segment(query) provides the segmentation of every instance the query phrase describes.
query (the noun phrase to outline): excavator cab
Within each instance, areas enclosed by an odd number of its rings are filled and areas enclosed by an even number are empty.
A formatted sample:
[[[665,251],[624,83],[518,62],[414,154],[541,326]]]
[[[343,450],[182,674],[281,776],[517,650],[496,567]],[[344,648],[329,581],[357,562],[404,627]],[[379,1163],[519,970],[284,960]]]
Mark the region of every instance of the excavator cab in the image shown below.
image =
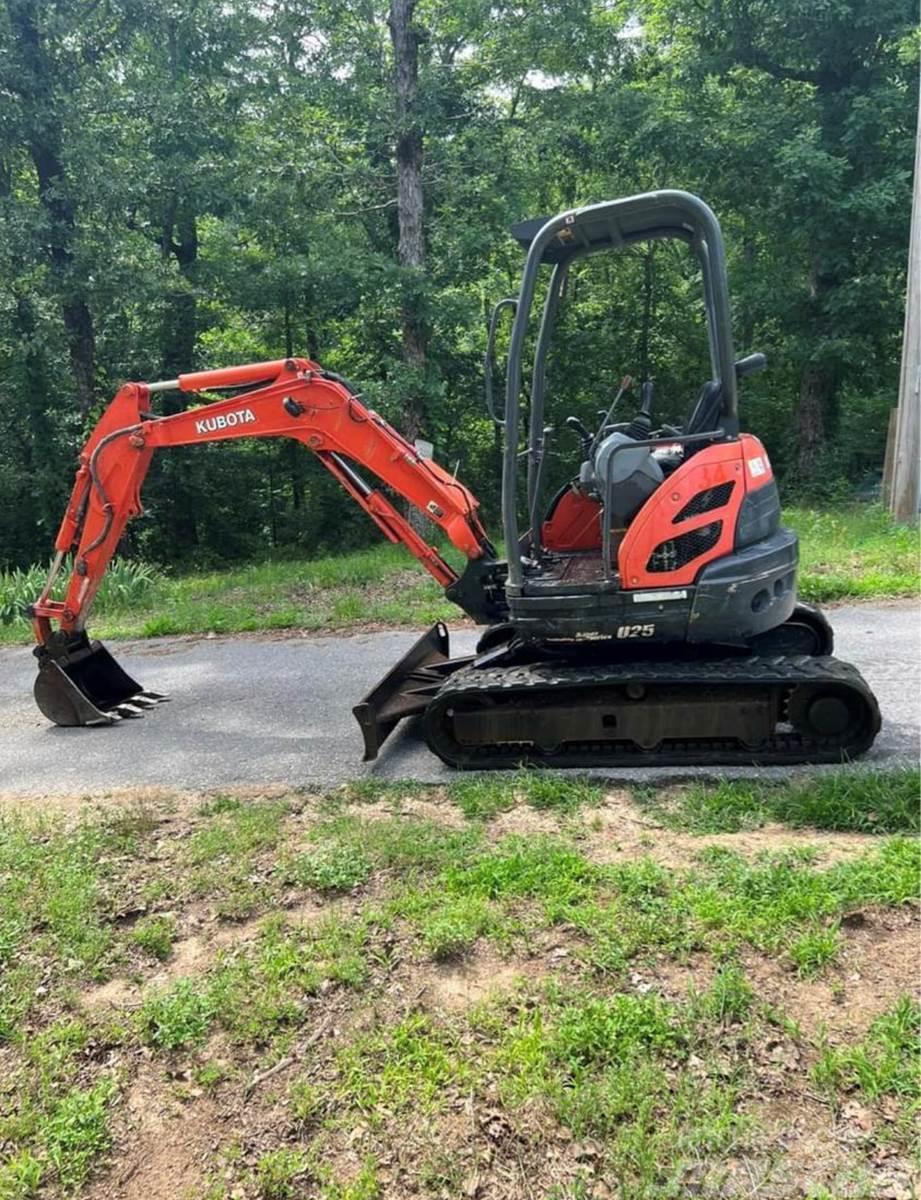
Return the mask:
[[[738,379],[766,364],[761,353],[736,361],[733,347],[724,248],[718,221],[704,202],[685,192],[670,190],[640,195],[517,224],[511,232],[527,253],[518,298],[500,301],[491,321],[486,363],[487,403],[503,430],[502,520],[506,547],[521,547],[509,555],[506,594],[510,622],[521,637],[598,635],[673,641],[743,640],[786,621],[795,608],[796,535],[780,527],[780,505],[766,453],[756,438],[740,435],[737,407]],[[683,426],[656,426],[652,382],[642,384],[640,404],[632,419],[611,424],[615,405],[631,382],[627,378],[594,432],[570,415],[565,422],[579,439],[582,460],[576,478],[550,498],[545,493],[547,454],[547,364],[570,269],[583,258],[663,238],[685,242],[695,254],[701,273],[711,372]],[[769,601],[751,607],[752,592],[720,612],[718,625],[694,608],[696,586],[709,563],[760,542]],[[514,310],[508,357],[505,404],[498,414],[493,394],[495,330],[504,307]],[[525,446],[521,451],[523,352],[529,332],[536,323]],[[541,314],[535,321],[539,280],[550,269]],[[738,565],[740,578],[752,576],[752,562]],[[730,585],[721,578],[715,589],[724,594]]]

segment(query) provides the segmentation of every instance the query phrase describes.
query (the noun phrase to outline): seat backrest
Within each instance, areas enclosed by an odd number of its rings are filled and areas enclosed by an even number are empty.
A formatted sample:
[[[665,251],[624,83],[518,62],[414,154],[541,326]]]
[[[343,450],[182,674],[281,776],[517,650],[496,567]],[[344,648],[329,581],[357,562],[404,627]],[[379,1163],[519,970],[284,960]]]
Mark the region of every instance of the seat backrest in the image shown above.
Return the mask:
[[[705,383],[690,415],[684,431],[687,434],[700,434],[719,428],[722,408],[722,388],[719,382],[711,380]]]

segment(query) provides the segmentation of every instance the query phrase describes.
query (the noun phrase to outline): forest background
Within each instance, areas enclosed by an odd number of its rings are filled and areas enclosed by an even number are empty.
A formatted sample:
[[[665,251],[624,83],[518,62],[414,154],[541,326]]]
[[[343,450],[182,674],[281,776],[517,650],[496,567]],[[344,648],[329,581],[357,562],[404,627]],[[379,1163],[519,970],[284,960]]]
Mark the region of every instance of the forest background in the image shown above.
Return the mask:
[[[498,499],[497,437],[482,397],[482,359],[491,304],[516,290],[523,258],[507,227],[520,219],[660,187],[687,188],[717,211],[728,246],[737,353],[764,351],[770,368],[742,385],[743,424],[765,439],[788,498],[838,505],[878,481],[899,374],[920,43],[914,0],[530,0],[523,4],[480,0],[263,0],[5,0],[0,11],[0,571],[47,559],[82,440],[121,381],[304,353],[357,383],[364,400],[410,436],[432,441],[436,457],[474,489],[493,523]],[[149,516],[129,532],[130,556],[182,569],[363,546],[378,534],[298,444],[262,440],[171,451],[156,461],[144,496]],[[579,452],[561,423],[571,413],[592,424],[624,373],[656,380],[657,417],[675,420],[686,414],[709,372],[699,282],[685,247],[659,244],[586,262],[574,273],[549,371],[558,472],[574,471]],[[187,399],[166,392],[162,412]]]

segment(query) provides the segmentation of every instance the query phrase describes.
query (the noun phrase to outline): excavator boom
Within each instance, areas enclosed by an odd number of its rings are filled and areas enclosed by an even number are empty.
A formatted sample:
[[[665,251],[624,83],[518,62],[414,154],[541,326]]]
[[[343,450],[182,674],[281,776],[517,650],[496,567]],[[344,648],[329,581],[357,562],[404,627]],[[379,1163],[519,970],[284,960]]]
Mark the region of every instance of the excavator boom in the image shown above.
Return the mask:
[[[398,510],[378,484],[382,482],[426,515],[470,561],[493,555],[477,512],[478,503],[472,493],[432,460],[424,457],[379,415],[365,407],[345,380],[308,359],[288,359],[183,375],[165,383],[123,385],[99,421],[81,453],[73,490],[55,542],[56,556],[45,587],[31,610],[40,668],[35,695],[41,711],[58,725],[108,724],[123,716],[135,716],[166,697],[142,689],[100,644],[87,640],[85,625],[92,603],[129,520],[142,512],[141,491],[153,455],[158,449],[248,437],[289,437],[304,443],[392,542],[401,542],[446,589],[459,580],[455,571]],[[232,397],[210,401],[170,416],[158,417],[151,409],[152,396],[171,387],[192,394],[235,388]],[[54,586],[68,554],[73,554],[73,566],[63,600],[52,599]],[[356,465],[374,474],[373,483],[366,480]]]

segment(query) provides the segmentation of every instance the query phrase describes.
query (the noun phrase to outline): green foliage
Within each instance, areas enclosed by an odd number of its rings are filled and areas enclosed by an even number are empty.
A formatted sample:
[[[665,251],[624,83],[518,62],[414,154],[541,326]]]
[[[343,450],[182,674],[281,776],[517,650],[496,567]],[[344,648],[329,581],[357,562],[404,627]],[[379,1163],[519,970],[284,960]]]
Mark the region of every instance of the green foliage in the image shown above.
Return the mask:
[[[50,0],[33,30],[20,6],[10,6],[0,36],[10,78],[32,81],[8,94],[4,115],[0,261],[9,294],[0,314],[0,567],[22,567],[44,558],[71,482],[74,450],[121,380],[172,378],[180,371],[305,353],[354,380],[368,402],[397,424],[410,417],[495,515],[497,478],[493,430],[481,403],[481,365],[488,303],[514,289],[522,255],[505,231],[513,219],[669,185],[698,191],[716,208],[726,227],[739,351],[767,350],[772,370],[744,386],[743,409],[789,481],[832,500],[878,470],[897,381],[911,184],[916,12],[903,0],[870,9],[863,3],[697,6],[682,0],[643,0],[637,5],[424,6],[414,13],[420,48],[415,115],[424,147],[426,263],[421,271],[399,265],[395,146],[400,125],[384,3],[292,6],[113,4],[76,14],[71,0]],[[207,567],[266,555],[360,548],[376,535],[372,526],[297,446],[275,439],[173,450],[155,459],[145,495],[151,520],[128,528],[127,549],[133,559]],[[575,270],[550,371],[551,419],[592,418],[624,371],[657,379],[657,407],[665,420],[684,416],[709,372],[698,281],[683,246],[656,246],[582,264]],[[199,626],[254,628],[260,609],[244,600],[210,609],[187,596],[149,621],[149,633]],[[323,622],[350,621],[362,602],[354,593],[330,598]],[[401,326],[408,313],[424,333],[424,364],[406,350]],[[272,611],[277,624],[296,624],[311,604],[287,601]],[[547,481],[573,472],[576,451],[561,444]],[[169,392],[151,399],[160,413],[179,406]]]
[[[216,911],[219,916],[232,920],[244,919],[258,909],[264,899],[265,888],[253,880],[258,856],[271,850],[279,840],[288,808],[286,802],[273,800],[241,803],[234,798],[218,796],[203,806],[206,819],[189,840],[184,855],[187,864],[192,867],[187,886],[193,893],[211,896],[216,902]]]
[[[742,969],[731,963],[721,964],[714,977],[710,987],[701,999],[703,1011],[720,1025],[729,1025],[742,1023],[750,1014],[754,997],[754,992]]]
[[[382,1194],[374,1162],[371,1160],[364,1163],[356,1176],[349,1181],[342,1183],[335,1181],[328,1182],[322,1191],[322,1200],[377,1200]]]
[[[300,885],[314,888],[323,892],[348,891],[366,881],[371,872],[371,865],[357,847],[327,842],[296,858],[289,869],[289,876]]]
[[[210,996],[198,988],[191,979],[180,979],[170,989],[147,998],[139,1011],[137,1020],[139,1032],[145,1043],[158,1049],[173,1050],[199,1044],[204,1040],[215,1012]]]
[[[424,1110],[439,1104],[448,1085],[468,1083],[473,1077],[472,1065],[465,1062],[456,1039],[448,1030],[437,1026],[424,1014],[412,1014],[391,1027],[383,1027],[353,1041],[338,1055],[342,1099],[362,1110],[372,1122],[382,1121],[385,1113],[398,1111],[410,1105]]]
[[[921,1100],[921,1082],[918,1071],[918,1048],[921,1037],[921,1007],[908,996],[903,996],[892,1007],[873,1022],[863,1040],[854,1045],[844,1047],[824,1046],[813,1069],[813,1075],[819,1087],[830,1093],[857,1091],[871,1101],[885,1095],[898,1095],[914,1101]]]
[[[563,1010],[553,1035],[551,1054],[563,1066],[574,1072],[587,1067],[604,1067],[618,1064],[649,1051],[660,1053],[677,1051],[684,1041],[671,1010],[658,997],[620,994],[607,999],[591,999]]]
[[[803,599],[822,602],[851,598],[866,599],[882,595],[917,595],[919,588],[919,557],[917,531],[908,526],[897,526],[880,505],[848,506],[843,508],[786,510],[784,518],[799,534],[801,547],[799,586]]]
[[[293,1118],[302,1125],[310,1124],[323,1110],[325,1105],[324,1090],[306,1078],[297,1081],[291,1086],[289,1097],[289,1105]]]
[[[16,1151],[0,1164],[0,1200],[28,1200],[37,1194],[44,1172],[41,1161],[28,1149]]]
[[[637,797],[651,807],[667,827],[699,834],[728,833],[757,828],[772,821],[798,828],[811,827],[824,830],[875,833],[917,833],[921,819],[921,775],[916,767],[889,771],[878,771],[851,768],[819,775],[810,773],[779,784],[757,781],[721,781],[715,784],[689,784],[660,801],[655,794]]]
[[[0,817],[0,939],[0,1042],[7,1038],[35,1001],[34,989],[40,981],[39,961],[44,954],[55,956],[54,978],[103,977],[112,956],[116,940],[105,910],[105,884],[115,870],[115,856],[133,851],[146,834],[144,824],[116,818],[87,819],[70,831],[62,821],[11,817]]]
[[[147,953],[162,961],[169,957],[177,932],[175,919],[169,916],[152,916],[139,920],[133,928],[131,936],[134,943]]]
[[[223,958],[207,978],[207,1005],[231,1036],[242,1041],[269,1043],[273,1036],[310,1018],[309,998],[336,985],[346,988],[360,987],[368,975],[367,944],[370,933],[370,920],[341,921],[331,916],[312,926],[286,928],[281,920],[269,919],[256,942],[244,952]]]
[[[434,906],[420,918],[420,933],[425,950],[437,961],[444,961],[461,956],[470,950],[479,937],[498,932],[503,924],[488,903],[478,896],[464,896]]]
[[[260,1159],[256,1169],[256,1181],[259,1194],[264,1200],[288,1200],[295,1195],[298,1180],[302,1178],[308,1169],[308,1159],[301,1150],[281,1148],[265,1153]]]
[[[790,944],[789,951],[790,958],[800,975],[805,976],[817,975],[831,962],[835,959],[841,944],[841,935],[836,925],[827,927],[810,929],[800,935]]]
[[[576,778],[562,777],[558,774],[537,769],[522,769],[515,774],[513,782],[487,775],[466,777],[451,781],[449,788],[450,797],[469,819],[488,820],[517,803],[525,803],[536,809],[551,810],[563,813],[573,813],[584,807],[600,804],[603,795],[602,788],[588,781]]]
[[[693,1052],[699,1064],[707,1053],[708,1013],[696,1019],[693,1012],[654,997],[618,993],[599,996],[559,988],[548,991],[541,1004],[487,1014],[488,1032],[496,1042],[495,1059],[486,1069],[499,1074],[500,1094],[507,1104],[547,1103],[558,1120],[577,1138],[596,1137],[604,1145],[604,1169],[632,1196],[680,1196],[687,1162],[720,1158],[745,1132],[746,1122],[738,1110],[736,1072],[724,1062],[719,1079],[712,1070],[696,1075],[686,1066]]]
[[[95,608],[100,614],[134,608],[150,600],[156,592],[158,576],[152,567],[142,562],[114,558],[107,571],[95,600]],[[36,601],[44,586],[49,567],[33,566],[28,568],[0,572],[0,626],[23,620],[26,607]],[[61,581],[66,580],[71,568],[68,560],[62,568]]]
[[[48,1160],[62,1188],[68,1191],[76,1190],[88,1175],[99,1155],[109,1147],[108,1108],[114,1089],[110,1081],[104,1080],[87,1090],[75,1089],[67,1093],[56,1106],[44,1126],[43,1138]]]

